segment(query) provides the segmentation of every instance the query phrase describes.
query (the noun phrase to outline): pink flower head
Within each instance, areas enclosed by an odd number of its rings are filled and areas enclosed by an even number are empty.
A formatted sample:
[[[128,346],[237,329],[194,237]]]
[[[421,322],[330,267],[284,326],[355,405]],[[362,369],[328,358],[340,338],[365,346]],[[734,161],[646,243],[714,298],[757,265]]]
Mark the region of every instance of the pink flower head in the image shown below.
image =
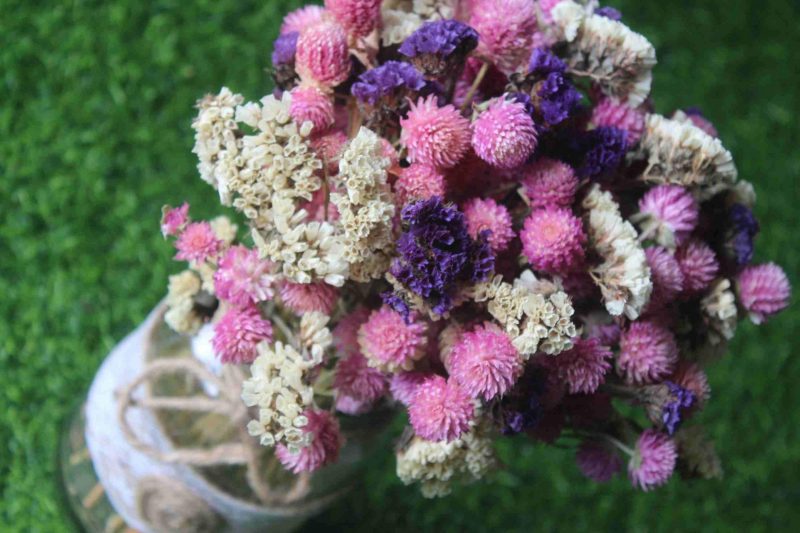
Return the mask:
[[[523,168],[521,181],[524,193],[530,205],[534,209],[550,207],[569,207],[573,203],[579,182],[574,170],[565,163],[547,158],[542,158]]]
[[[350,74],[351,66],[347,41],[347,36],[344,30],[339,24],[329,21],[322,21],[302,31],[298,39],[295,63],[297,72],[302,81],[312,84],[317,83],[322,89],[329,90],[346,81]]]
[[[626,132],[626,142],[628,146],[632,147],[638,143],[644,133],[645,127],[645,118],[646,114],[644,110],[640,108],[633,108],[624,103],[615,103],[611,98],[603,97],[594,108],[590,119],[591,123],[598,127],[615,127]]]
[[[584,258],[584,245],[586,238],[581,220],[572,214],[571,210],[560,208],[535,209],[526,220],[520,236],[523,246],[523,252],[535,270],[551,273],[557,273],[561,274],[574,269],[582,263]]]
[[[521,103],[500,98],[491,104],[487,110],[480,114],[473,124],[472,145],[477,155],[492,166],[502,169],[510,169],[518,167],[525,163],[535,150],[538,142],[537,132],[532,118],[526,110],[525,106]]]
[[[400,369],[409,370],[413,367],[413,362],[423,356],[426,342],[426,325],[413,319],[408,324],[401,315],[388,306],[384,305],[379,309],[371,313],[368,320],[361,327],[358,334],[359,345],[363,354],[369,360],[371,365],[390,372]]]
[[[580,339],[574,339],[574,347],[555,356],[543,356],[542,361],[547,368],[551,368],[563,383],[567,385],[570,394],[593,394],[605,380],[605,375],[611,368],[612,352],[607,346],[603,346],[598,338]]]
[[[403,372],[393,375],[390,382],[390,391],[394,399],[406,406],[410,405],[412,399],[416,393],[418,386],[431,376],[431,374],[413,371],[411,372]]]
[[[505,250],[515,235],[512,226],[511,216],[507,208],[491,199],[473,198],[465,203],[462,209],[465,216],[469,235],[474,239],[478,239],[482,232],[489,230],[488,242],[493,252],[499,252]]]
[[[751,321],[756,324],[762,323],[767,318],[783,310],[788,306],[791,294],[791,285],[785,273],[781,267],[773,263],[768,263],[760,265],[749,266],[740,273],[737,279],[737,285],[739,300],[744,308],[749,314]]]
[[[341,355],[359,353],[358,342],[358,332],[360,328],[369,318],[370,312],[366,307],[360,307],[343,316],[338,322],[332,332],[333,340],[334,345]]]
[[[304,472],[312,472],[325,465],[336,461],[343,440],[341,435],[337,418],[328,411],[311,409],[305,409],[304,416],[309,420],[303,431],[311,435],[311,441],[309,445],[301,448],[294,454],[283,444],[276,445],[275,455],[286,469],[296,474]]]
[[[337,398],[337,409],[348,414],[359,414],[347,411],[354,404],[360,404],[364,406],[371,406],[375,401],[386,393],[388,384],[385,376],[379,371],[369,366],[367,361],[361,354],[355,353],[337,361],[334,382]],[[344,410],[339,404],[339,398],[346,398],[356,402],[343,401]]]
[[[658,306],[672,302],[679,293],[683,290],[684,278],[678,262],[670,251],[663,247],[657,246],[645,248],[645,253],[648,265],[651,271],[651,277],[653,285],[653,290],[650,302],[651,308],[654,304]]]
[[[194,263],[201,263],[208,259],[214,258],[220,251],[223,242],[217,238],[209,222],[204,221],[189,223],[184,230],[179,236],[175,243],[176,248],[178,251],[174,259],[188,261]]]
[[[281,26],[280,33],[282,35],[294,32],[302,33],[306,29],[322,21],[325,11],[321,6],[313,5],[307,5],[291,12],[286,15]]]
[[[341,25],[352,35],[356,37],[365,37],[380,25],[381,0],[325,0],[324,4],[326,8]]]
[[[298,86],[291,90],[291,100],[290,113],[292,118],[298,125],[308,121],[313,124],[313,132],[318,134],[324,132],[334,124],[334,112],[333,99],[328,95],[316,87],[310,86]]]
[[[257,345],[263,341],[271,342],[273,332],[271,323],[263,318],[256,306],[252,305],[242,308],[232,308],[228,310],[214,327],[214,336],[212,340],[213,350],[222,363],[242,364],[253,362],[257,356]]]
[[[410,161],[445,169],[455,166],[464,156],[468,149],[470,140],[470,123],[451,104],[439,108],[435,94],[424,99],[420,98],[416,104],[412,103],[406,118],[401,119],[401,141],[407,148]]]
[[[419,163],[414,163],[403,170],[395,184],[395,189],[396,197],[399,207],[411,201],[428,199],[434,196],[444,197],[445,191],[445,179],[444,174],[431,165]]]
[[[599,442],[595,441],[584,441],[580,446],[576,454],[576,461],[579,469],[583,475],[592,480],[600,483],[609,481],[614,475],[622,470],[623,462],[619,455]]]
[[[665,434],[649,428],[642,433],[636,443],[635,452],[628,465],[628,473],[633,486],[639,488],[645,492],[666,483],[674,471],[678,455],[675,443]]]
[[[334,308],[339,297],[339,289],[323,282],[314,282],[306,284],[301,283],[285,282],[280,286],[280,296],[284,306],[299,315],[306,313],[315,311],[330,315]]]
[[[220,260],[218,269],[214,275],[214,292],[219,299],[240,307],[246,306],[250,303],[256,303],[271,299],[274,295],[273,287],[274,277],[271,272],[274,264],[269,261],[260,259],[256,250],[251,250],[242,245],[238,245],[230,248]]]
[[[493,62],[502,70],[510,73],[527,60],[531,50],[532,40],[537,28],[535,4],[532,0],[474,0],[469,24],[479,33],[480,38],[477,53]]]
[[[688,242],[678,248],[675,253],[675,259],[677,260],[684,278],[684,292],[691,294],[697,294],[707,289],[716,276],[719,270],[719,265],[715,253],[705,242],[695,239]]]
[[[677,365],[669,380],[681,387],[688,390],[694,394],[695,401],[694,406],[701,410],[712,394],[706,373],[696,364],[688,361],[680,361]]]
[[[435,375],[430,377],[418,386],[408,409],[410,421],[416,434],[424,439],[431,441],[445,441],[449,442],[456,439],[469,430],[470,423],[474,417],[474,406],[472,398],[454,382],[445,380],[442,376]]]
[[[639,385],[653,383],[669,375],[672,371],[678,359],[678,348],[674,335],[667,329],[650,321],[638,321],[630,324],[629,328],[622,332],[620,343],[620,350],[617,360],[617,368],[619,375],[623,377],[626,383]]]
[[[181,207],[173,208],[165,205],[162,211],[161,230],[164,237],[177,235],[188,223],[188,216],[189,204],[185,202]]]
[[[487,322],[470,331],[462,334],[458,342],[453,346],[447,359],[447,367],[451,379],[458,383],[464,391],[474,398],[481,397],[487,401],[504,394],[511,388],[522,372],[523,364],[520,356],[507,334],[497,325]]]
[[[674,238],[674,243],[678,245],[685,241],[697,225],[699,216],[699,206],[689,191],[681,186],[673,185],[659,185],[650,189],[642,198],[639,203],[639,209],[641,214],[649,216],[654,224],[653,230],[659,233],[664,232]]]
[[[327,170],[329,175],[336,175],[338,171],[339,160],[343,149],[348,141],[347,135],[341,130],[327,131],[321,135],[313,135],[310,139],[310,144],[317,157],[327,165]]]

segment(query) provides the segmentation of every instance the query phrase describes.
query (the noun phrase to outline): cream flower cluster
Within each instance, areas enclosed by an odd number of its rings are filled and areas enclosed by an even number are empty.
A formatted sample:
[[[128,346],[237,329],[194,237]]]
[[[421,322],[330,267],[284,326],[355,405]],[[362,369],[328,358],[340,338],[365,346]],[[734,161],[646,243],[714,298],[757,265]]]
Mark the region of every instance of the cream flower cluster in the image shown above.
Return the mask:
[[[168,293],[166,299],[167,311],[164,318],[168,326],[178,333],[191,335],[198,332],[204,322],[203,317],[197,312],[194,299],[201,290],[201,279],[191,270],[186,270],[178,274],[169,277]]]
[[[738,321],[738,314],[735,296],[733,292],[730,280],[723,278],[719,278],[712,285],[708,293],[701,301],[701,308],[704,320],[709,329],[709,341],[713,346],[730,340],[734,337]]]

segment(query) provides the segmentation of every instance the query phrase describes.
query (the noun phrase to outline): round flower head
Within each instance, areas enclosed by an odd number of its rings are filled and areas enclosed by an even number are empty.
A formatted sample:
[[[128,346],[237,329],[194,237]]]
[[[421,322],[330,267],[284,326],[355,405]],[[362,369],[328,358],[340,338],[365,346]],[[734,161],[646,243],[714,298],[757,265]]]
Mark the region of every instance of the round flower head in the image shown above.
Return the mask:
[[[323,282],[315,282],[306,284],[300,283],[284,282],[280,288],[280,294],[281,300],[284,306],[299,315],[310,312],[318,311],[326,315],[331,314],[339,297],[339,289]]]
[[[366,307],[360,307],[343,316],[338,322],[332,332],[333,342],[340,355],[347,355],[359,353],[358,344],[358,332],[360,328],[369,318],[370,312]]]
[[[214,258],[220,251],[222,243],[215,234],[210,223],[204,221],[189,223],[176,240],[175,245],[178,252],[174,259],[188,261],[194,263],[201,263],[208,259]]]
[[[737,279],[737,285],[739,300],[744,308],[749,314],[752,322],[760,325],[766,318],[779,312],[788,306],[791,294],[791,288],[790,283],[784,271],[777,265],[773,263],[747,267],[740,273]]]
[[[526,220],[520,236],[523,246],[523,252],[535,270],[551,273],[563,274],[580,266],[584,258],[584,251],[583,246],[586,241],[586,236],[580,219],[573,215],[570,210],[561,208],[547,208],[534,210]]]
[[[456,20],[449,19],[430,22],[425,23],[403,42],[398,51],[403,55],[409,58],[412,63],[428,75],[436,78],[451,75],[456,75],[458,70],[463,64],[466,57],[478,44],[478,35],[476,31],[468,26]]]
[[[214,291],[217,297],[221,300],[229,302],[236,306],[243,307],[250,303],[256,303],[271,299],[274,294],[273,287],[274,277],[271,273],[273,265],[270,261],[260,259],[256,250],[250,250],[242,245],[237,245],[230,248],[221,259],[217,270],[214,275]]]
[[[478,239],[483,232],[488,231],[487,241],[493,252],[499,252],[505,250],[515,235],[512,226],[511,216],[507,208],[491,199],[473,198],[465,203],[462,209],[465,216],[469,235],[474,239]]]
[[[346,34],[340,25],[329,21],[323,21],[303,30],[298,38],[296,56],[296,70],[301,79],[309,84],[316,84],[325,89],[331,89],[344,82],[349,77],[351,66]]]
[[[418,163],[414,163],[404,169],[395,183],[394,188],[398,205],[401,206],[411,201],[428,199],[435,196],[444,197],[446,187],[444,174],[436,168],[426,164]]]
[[[306,472],[312,472],[325,465],[337,461],[342,441],[338,421],[335,416],[328,411],[311,409],[307,409],[302,415],[309,421],[303,428],[304,432],[311,435],[311,441],[309,445],[301,448],[294,453],[284,444],[276,445],[275,455],[285,468],[295,474]]]
[[[359,76],[358,81],[351,87],[351,93],[360,101],[374,106],[382,101],[390,108],[398,108],[397,112],[400,113],[403,108],[403,101],[407,96],[427,95],[434,92],[435,87],[424,78],[423,74],[412,65],[408,63],[397,61],[387,61],[379,66],[368,70]]]
[[[541,357],[545,367],[551,369],[568,388],[570,394],[593,394],[604,381],[605,375],[611,368],[612,353],[608,347],[601,345],[600,340],[596,338],[582,339],[574,339],[574,347],[555,356],[548,356]]]
[[[348,33],[356,37],[364,37],[370,34],[380,24],[381,0],[325,0],[324,5],[328,12],[346,29]]]
[[[609,481],[614,475],[622,470],[623,462],[621,458],[616,453],[597,441],[584,441],[580,446],[576,454],[576,461],[579,469],[583,475],[592,480],[600,483]]]
[[[370,365],[386,371],[393,372],[400,369],[409,370],[413,367],[413,362],[423,356],[426,339],[426,324],[411,320],[407,324],[404,317],[388,306],[384,305],[379,309],[371,313],[368,319],[361,327],[358,334],[359,345],[363,354],[369,361]]]
[[[477,155],[492,166],[503,169],[509,169],[518,167],[525,163],[532,154],[536,148],[538,140],[535,125],[532,118],[522,103],[501,98],[492,103],[487,110],[480,114],[473,124],[472,145]]]
[[[355,404],[370,406],[387,391],[387,379],[381,372],[369,366],[368,361],[360,354],[356,353],[338,361],[335,371],[334,383],[337,399],[337,409],[347,414],[359,414],[350,412],[348,408]],[[355,400],[355,402],[347,401],[348,400]]]
[[[534,2],[527,0],[474,0],[469,23],[479,34],[478,54],[488,59],[505,72],[512,72],[526,60],[531,49],[533,36],[537,29],[535,6]]]
[[[424,439],[431,441],[453,441],[469,430],[470,424],[474,417],[474,406],[472,398],[454,382],[437,375],[430,377],[418,386],[408,408],[410,421],[416,434]]]
[[[626,135],[626,145],[633,146],[637,144],[643,135],[645,128],[645,119],[646,113],[640,108],[633,108],[624,103],[615,103],[611,98],[603,97],[593,108],[590,121],[593,125],[601,127],[614,127],[624,131]]]
[[[639,205],[642,229],[645,236],[653,238],[664,246],[673,247],[684,242],[697,225],[699,216],[699,206],[689,191],[680,186],[674,185],[659,185],[649,190],[640,200]]]
[[[282,35],[295,32],[300,33],[306,29],[322,21],[325,11],[321,6],[311,5],[307,5],[291,12],[286,15],[282,23],[280,31]]]
[[[333,101],[331,97],[315,87],[308,87],[298,86],[291,91],[291,102],[290,113],[293,120],[298,124],[302,125],[306,121],[313,123],[313,132],[318,134],[323,133],[334,124],[334,110]]]
[[[451,168],[459,162],[469,148],[470,130],[469,121],[460,114],[456,108],[451,105],[439,107],[435,96],[431,95],[425,99],[420,98],[416,104],[412,104],[406,118],[400,121],[402,129],[401,136],[401,141],[407,148],[410,161],[429,165],[443,169]]]
[[[629,384],[641,385],[655,382],[669,375],[672,371],[678,359],[678,349],[676,341],[672,333],[667,329],[652,322],[644,321],[638,321],[630,324],[629,328],[622,332],[620,340],[620,350],[617,360],[617,369],[619,374]]]
[[[182,206],[175,208],[165,206],[162,210],[161,232],[164,237],[176,235],[182,231],[188,223],[189,219],[188,216],[189,204],[185,202]]]
[[[729,226],[725,233],[725,252],[729,258],[731,258],[737,267],[742,267],[750,263],[753,257],[754,251],[754,240],[760,229],[760,226],[752,210],[742,203],[735,203],[728,208],[728,222]]]
[[[394,399],[406,406],[410,405],[412,399],[416,393],[418,386],[431,376],[431,374],[413,371],[411,372],[403,372],[393,375],[390,382],[390,391]]]
[[[214,336],[212,340],[213,350],[222,363],[242,364],[253,362],[257,356],[257,345],[262,341],[271,342],[273,333],[271,323],[261,317],[259,310],[255,306],[251,305],[243,308],[232,308],[228,310],[214,327]]]
[[[577,110],[582,97],[581,93],[575,88],[569,78],[559,72],[551,72],[538,87],[536,94],[539,99],[538,106],[545,123],[551,126],[559,124],[567,119]]]
[[[719,270],[719,264],[714,252],[705,242],[698,240],[690,240],[678,248],[675,253],[675,259],[677,260],[684,278],[684,291],[689,294],[697,294],[707,289],[716,276]]]
[[[582,163],[577,169],[579,176],[592,179],[601,178],[615,171],[623,161],[628,149],[628,145],[626,141],[627,135],[625,131],[616,127],[600,126],[585,133],[577,140],[583,154]]]
[[[524,194],[530,206],[534,209],[550,207],[568,207],[573,203],[579,182],[572,167],[562,162],[547,158],[542,158],[524,167],[521,179]]]
[[[628,473],[633,486],[646,491],[666,483],[674,471],[677,459],[677,450],[675,444],[668,436],[653,429],[648,429],[641,434],[637,441],[633,457],[631,457],[628,467]]]
[[[677,365],[669,380],[681,387],[691,392],[694,396],[696,408],[701,409],[710,398],[711,394],[711,390],[706,373],[696,364],[688,361],[680,361]]]
[[[646,259],[651,272],[651,278],[653,285],[653,290],[649,306],[657,305],[658,306],[669,303],[682,291],[684,282],[683,275],[678,262],[670,251],[663,247],[657,246],[645,248]]]
[[[466,333],[462,334],[458,342],[453,346],[447,359],[447,368],[451,379],[458,383],[464,391],[474,398],[481,397],[487,401],[504,394],[511,388],[522,372],[522,359],[506,333],[498,326],[488,322]]]

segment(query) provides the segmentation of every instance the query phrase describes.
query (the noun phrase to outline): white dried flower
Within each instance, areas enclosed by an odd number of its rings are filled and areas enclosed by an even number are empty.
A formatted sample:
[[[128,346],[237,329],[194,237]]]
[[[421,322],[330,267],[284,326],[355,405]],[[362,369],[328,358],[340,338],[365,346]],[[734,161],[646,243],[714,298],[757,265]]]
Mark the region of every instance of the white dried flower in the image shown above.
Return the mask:
[[[330,320],[330,317],[320,312],[315,311],[307,313],[304,313],[301,318],[298,339],[303,349],[309,356],[310,360],[315,366],[323,362],[324,352],[332,345],[333,339],[332,334],[327,326]]]
[[[203,317],[197,312],[194,299],[201,289],[201,280],[192,270],[186,270],[178,274],[170,276],[166,301],[167,309],[164,318],[167,325],[177,333],[192,335],[198,332],[204,322]]]
[[[215,236],[226,244],[229,245],[235,241],[237,234],[238,226],[232,222],[229,218],[223,215],[215,218],[210,221],[211,228]]]
[[[720,278],[715,281],[710,288],[708,293],[701,301],[701,307],[704,321],[709,329],[709,342],[713,345],[717,345],[733,338],[736,330],[738,315],[735,296],[731,288],[731,283],[728,279]]]

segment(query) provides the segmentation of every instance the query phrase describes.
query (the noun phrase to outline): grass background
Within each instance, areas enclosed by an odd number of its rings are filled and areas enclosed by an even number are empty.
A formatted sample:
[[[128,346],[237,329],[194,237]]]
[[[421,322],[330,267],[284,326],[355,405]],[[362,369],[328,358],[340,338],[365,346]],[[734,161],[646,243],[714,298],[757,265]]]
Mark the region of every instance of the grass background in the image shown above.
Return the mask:
[[[56,446],[61,422],[83,395],[105,353],[143,318],[164,293],[167,274],[179,270],[158,231],[160,205],[190,200],[198,217],[215,213],[214,193],[196,177],[190,126],[194,100],[224,84],[252,99],[269,90],[264,68],[282,14],[300,2],[260,0],[82,0],[38,2],[0,1],[0,369],[0,529],[11,531],[69,531],[54,479]],[[390,453],[381,454],[373,461],[363,489],[308,524],[307,529],[457,530],[726,530],[793,530],[800,528],[800,395],[796,332],[800,326],[797,305],[760,330],[743,324],[728,357],[709,370],[715,396],[702,417],[716,441],[728,474],[724,482],[673,483],[652,494],[634,493],[623,479],[601,486],[581,480],[568,453],[515,440],[503,442],[499,450],[508,467],[487,483],[458,490],[451,498],[430,502],[398,483]],[[797,285],[798,251],[800,68],[795,50],[800,40],[800,3],[788,0],[664,0],[657,2],[613,0],[628,24],[651,39],[660,55],[653,88],[659,111],[698,104],[716,124],[727,147],[735,153],[741,176],[754,182],[760,197],[756,209],[762,224],[756,259],[779,261]]]

